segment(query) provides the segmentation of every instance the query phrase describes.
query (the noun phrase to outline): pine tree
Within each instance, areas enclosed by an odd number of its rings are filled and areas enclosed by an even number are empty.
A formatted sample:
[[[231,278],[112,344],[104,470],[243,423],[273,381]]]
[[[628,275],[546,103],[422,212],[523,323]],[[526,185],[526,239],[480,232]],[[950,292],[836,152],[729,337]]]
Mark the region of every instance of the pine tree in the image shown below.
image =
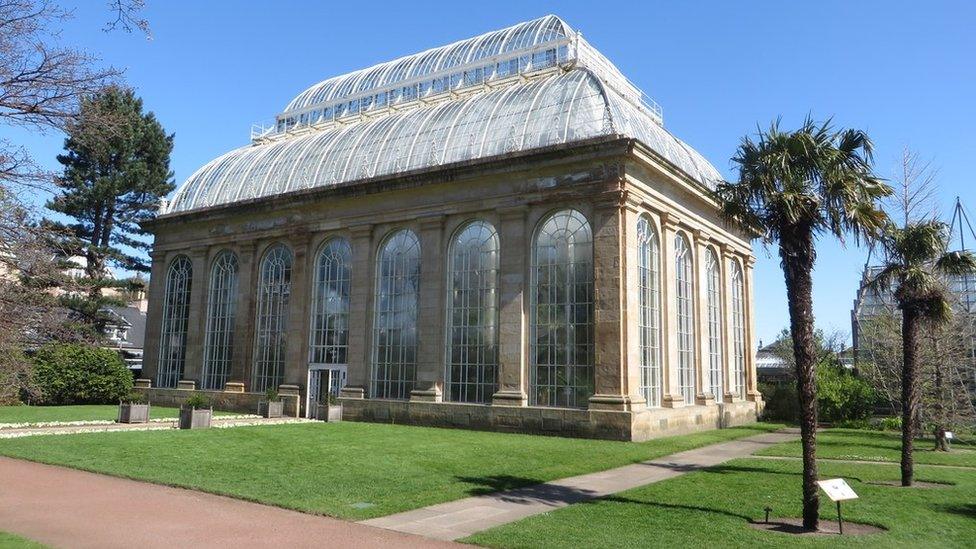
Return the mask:
[[[75,281],[82,291],[66,293],[65,303],[81,321],[100,332],[104,321],[103,306],[119,301],[103,293],[103,289],[131,287],[131,282],[113,279],[109,267],[116,267],[126,271],[149,272],[145,254],[151,244],[140,237],[146,233],[139,224],[155,216],[161,199],[174,189],[168,160],[173,146],[173,134],[167,135],[153,113],[143,113],[143,103],[131,89],[109,86],[82,100],[77,121],[70,125],[65,143],[65,153],[56,157],[64,171],[56,181],[59,191],[46,207],[73,219],[72,223],[48,222],[60,235],[58,246],[66,257],[80,256],[85,259],[85,277]]]

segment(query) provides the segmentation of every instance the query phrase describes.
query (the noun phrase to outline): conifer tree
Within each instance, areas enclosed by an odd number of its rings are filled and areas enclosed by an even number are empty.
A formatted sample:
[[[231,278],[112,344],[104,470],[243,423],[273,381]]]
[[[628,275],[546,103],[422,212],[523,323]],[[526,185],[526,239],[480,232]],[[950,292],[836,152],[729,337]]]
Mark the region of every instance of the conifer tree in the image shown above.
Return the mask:
[[[103,307],[118,301],[102,291],[107,288],[131,288],[131,281],[116,280],[110,272],[111,266],[130,272],[148,272],[145,253],[152,245],[140,236],[146,234],[139,224],[155,216],[160,202],[174,187],[169,162],[174,136],[167,134],[152,112],[144,113],[142,100],[130,89],[117,86],[109,86],[82,100],[78,117],[68,128],[64,154],[57,157],[64,170],[56,182],[58,193],[47,205],[48,209],[71,218],[72,222],[47,221],[59,236],[58,249],[63,250],[66,262],[72,256],[84,257],[84,276],[74,282],[82,288],[65,296],[65,303],[81,321],[100,331],[104,322]]]

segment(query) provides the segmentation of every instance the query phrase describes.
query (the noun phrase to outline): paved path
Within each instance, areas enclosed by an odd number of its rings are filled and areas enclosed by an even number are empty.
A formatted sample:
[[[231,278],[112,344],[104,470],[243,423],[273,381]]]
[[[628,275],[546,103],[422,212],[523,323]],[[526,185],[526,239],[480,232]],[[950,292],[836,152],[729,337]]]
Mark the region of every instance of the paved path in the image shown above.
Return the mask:
[[[14,533],[57,548],[150,548],[197,547],[241,549],[253,547],[384,547],[448,547],[452,544],[321,516],[317,516],[184,489],[173,488],[7,458],[0,458],[0,530]]]
[[[11,428],[0,426],[0,439],[17,438],[28,436],[53,435],[61,435],[96,432],[141,431],[169,430],[177,428],[177,420],[154,420],[148,423],[128,424],[109,422],[91,422],[68,425],[48,425]],[[269,419],[256,416],[250,417],[225,417],[215,416],[212,420],[212,428],[227,428],[232,427],[305,422],[312,421],[307,419],[285,417]]]
[[[830,462],[846,464],[880,465],[893,466],[900,466],[900,462],[887,461],[859,460],[817,457],[817,462]],[[965,470],[975,470],[976,466],[941,464],[920,463],[916,460],[915,466]],[[803,459],[801,457],[791,456],[780,456],[761,455],[752,457],[759,459],[772,460],[799,461]]]
[[[735,458],[746,457],[767,446],[797,439],[798,433],[795,429],[782,432],[763,434],[683,452],[650,461],[585,475],[563,479],[539,485],[435,505],[415,510],[368,520],[360,523],[401,532],[417,534],[441,540],[456,540],[483,530],[586,500],[600,497],[675,477],[685,473],[720,464]]]

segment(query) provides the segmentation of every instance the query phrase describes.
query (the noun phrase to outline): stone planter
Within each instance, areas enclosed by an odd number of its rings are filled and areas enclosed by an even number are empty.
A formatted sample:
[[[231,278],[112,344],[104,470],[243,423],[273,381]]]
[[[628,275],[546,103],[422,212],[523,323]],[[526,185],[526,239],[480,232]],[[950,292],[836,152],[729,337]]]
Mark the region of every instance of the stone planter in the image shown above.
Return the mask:
[[[342,405],[317,404],[317,413],[316,418],[322,421],[331,422],[337,422],[341,421],[342,415]]]
[[[283,415],[283,401],[260,401],[258,404],[258,415],[259,415],[265,418],[281,418]]]
[[[122,402],[119,406],[119,411],[117,421],[119,423],[145,423],[149,422],[150,404],[128,403]]]
[[[208,428],[211,426],[212,412],[212,408],[199,409],[195,408],[181,407],[180,411],[179,426],[180,429],[197,429]]]

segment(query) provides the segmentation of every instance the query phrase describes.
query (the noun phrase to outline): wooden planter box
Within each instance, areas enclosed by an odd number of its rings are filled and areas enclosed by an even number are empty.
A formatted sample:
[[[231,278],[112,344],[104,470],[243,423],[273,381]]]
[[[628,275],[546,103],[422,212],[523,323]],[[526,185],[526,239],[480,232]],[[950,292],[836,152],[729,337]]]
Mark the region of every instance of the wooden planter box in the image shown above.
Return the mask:
[[[120,403],[117,423],[145,423],[149,422],[150,404],[126,403]]]
[[[180,411],[179,426],[180,429],[197,429],[208,428],[211,426],[212,412],[212,408],[201,409],[193,408],[181,407]]]
[[[259,401],[258,406],[258,415],[259,415],[265,418],[281,418],[283,415],[283,401],[275,401],[271,402],[265,401]]]
[[[342,405],[317,404],[317,419],[328,422],[337,422],[341,421],[342,415]]]

